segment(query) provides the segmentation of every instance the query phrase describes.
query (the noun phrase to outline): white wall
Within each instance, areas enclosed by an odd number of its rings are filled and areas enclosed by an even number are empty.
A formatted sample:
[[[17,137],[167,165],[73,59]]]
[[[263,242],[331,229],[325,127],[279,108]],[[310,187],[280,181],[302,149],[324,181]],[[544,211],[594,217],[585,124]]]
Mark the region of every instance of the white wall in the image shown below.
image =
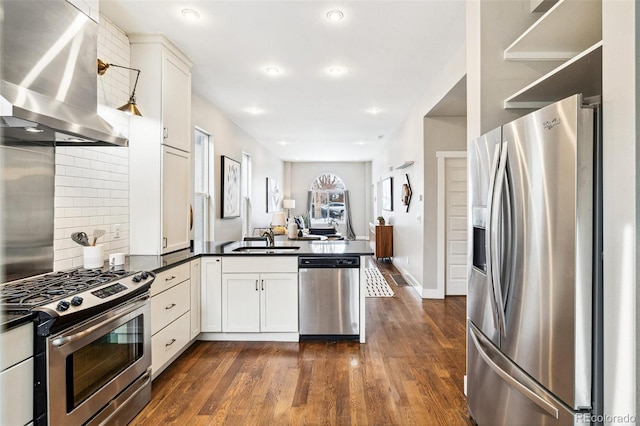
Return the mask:
[[[95,229],[102,229],[108,232],[97,241],[104,244],[105,258],[112,252],[122,252],[129,253],[129,201],[128,148],[120,147],[57,147],[56,153],[54,244],[54,270],[83,266],[82,247],[72,241],[69,237],[73,231],[84,231],[90,236]],[[129,99],[129,71],[112,68],[104,76],[98,76],[98,112],[114,126],[115,131],[126,137],[129,133],[129,117],[116,109]],[[98,36],[98,57],[105,62],[128,66],[130,61],[128,38],[124,33],[101,15]],[[115,240],[113,230],[117,223],[121,228],[120,238]]]
[[[636,237],[637,229],[637,134],[638,117],[637,104],[638,77],[637,36],[638,27],[637,14],[637,1],[603,1],[603,160],[604,268],[604,381],[605,393],[604,410],[607,415],[614,416],[637,415],[638,391],[634,372],[638,372],[636,329],[638,322],[636,301],[637,283],[636,267],[638,258]]]
[[[284,172],[283,161],[274,155],[252,137],[234,123],[215,106],[193,92],[192,97],[192,124],[212,136],[214,147],[215,183],[212,203],[213,225],[209,236],[210,240],[226,241],[242,239],[242,218],[221,219],[220,208],[220,178],[221,156],[227,156],[241,163],[243,152],[249,153],[252,160],[252,193],[251,197],[252,205],[252,227],[262,227],[270,223],[272,215],[266,212],[266,177],[278,179],[281,190],[283,188]]]
[[[438,78],[425,81],[424,88],[415,88],[424,92],[423,96],[410,112],[406,119],[388,139],[384,147],[376,156],[372,163],[372,180],[374,184],[389,176],[393,176],[394,212],[381,212],[389,224],[394,226],[394,250],[393,263],[419,292],[421,296],[425,295],[423,288],[426,279],[435,280],[436,276],[426,278],[424,267],[425,262],[424,255],[425,231],[423,223],[425,216],[425,209],[436,209],[435,205],[426,205],[424,198],[427,186],[435,192],[438,182],[425,179],[425,138],[424,117],[466,74],[466,51],[464,45],[458,52],[454,52],[450,60],[442,66],[442,71]],[[405,173],[409,175],[413,193],[409,213],[400,201],[401,188],[405,180]],[[414,161],[413,165],[401,170],[395,168],[406,161]],[[455,150],[444,143],[444,149]],[[433,240],[434,248],[437,241]]]
[[[283,194],[285,198],[290,197],[296,201],[296,207],[292,213],[301,214],[306,212],[307,194],[315,178],[324,173],[332,173],[341,178],[349,191],[352,216],[352,223],[357,237],[367,237],[370,207],[368,194],[370,190],[370,176],[367,162],[294,162],[287,164],[287,183],[285,187],[288,191]],[[346,234],[346,225],[342,224],[338,229],[341,233]]]

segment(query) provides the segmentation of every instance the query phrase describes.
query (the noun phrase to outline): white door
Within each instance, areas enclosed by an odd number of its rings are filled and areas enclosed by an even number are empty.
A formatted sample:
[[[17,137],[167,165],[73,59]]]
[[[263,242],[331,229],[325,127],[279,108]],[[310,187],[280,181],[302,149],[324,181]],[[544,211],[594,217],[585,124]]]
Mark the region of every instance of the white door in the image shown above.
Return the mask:
[[[467,295],[467,269],[466,265],[467,257],[467,163],[466,158],[448,158],[445,162],[445,279],[445,295]]]
[[[259,281],[260,278],[258,274],[222,274],[222,332],[260,332],[260,304]]]

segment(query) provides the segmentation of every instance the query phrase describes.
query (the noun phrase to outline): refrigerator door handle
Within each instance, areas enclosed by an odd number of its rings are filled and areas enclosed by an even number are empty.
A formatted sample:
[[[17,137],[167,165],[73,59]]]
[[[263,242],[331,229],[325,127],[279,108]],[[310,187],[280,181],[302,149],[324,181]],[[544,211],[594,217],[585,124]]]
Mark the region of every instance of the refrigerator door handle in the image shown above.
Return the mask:
[[[515,379],[490,358],[483,348],[477,337],[474,329],[470,327],[469,334],[478,352],[487,365],[508,384],[528,399],[557,420],[559,417],[559,412],[557,408],[539,396],[524,385]]]
[[[496,176],[499,164],[500,156],[500,144],[496,144],[494,150],[493,160],[490,172],[488,195],[487,216],[485,233],[490,237],[486,239],[485,246],[487,273],[487,279],[493,293],[490,297],[492,308],[494,325],[496,330],[500,330],[500,326],[498,314],[498,306],[495,297],[496,294],[493,279],[493,271],[492,242],[491,238],[492,228],[492,223],[491,219],[493,210],[494,199],[494,195],[496,184]]]
[[[508,144],[505,141],[502,146],[494,190],[495,194],[494,200],[492,203],[491,214],[489,218],[490,228],[489,238],[492,263],[498,263],[499,255],[498,251],[499,247],[498,241],[499,231],[498,221],[501,210],[503,189],[505,182]],[[496,303],[498,306],[498,317],[502,334],[506,337],[506,323],[504,311],[504,302],[502,293],[501,272],[501,268],[498,264],[496,268],[492,266],[491,271],[491,279],[493,286]]]

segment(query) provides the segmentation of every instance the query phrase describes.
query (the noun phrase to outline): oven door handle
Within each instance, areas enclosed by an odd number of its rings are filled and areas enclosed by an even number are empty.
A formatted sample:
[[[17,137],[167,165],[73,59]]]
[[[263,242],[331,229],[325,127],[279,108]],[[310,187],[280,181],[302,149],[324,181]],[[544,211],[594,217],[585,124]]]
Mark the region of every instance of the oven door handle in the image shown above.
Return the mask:
[[[109,318],[95,325],[74,334],[59,337],[52,340],[51,344],[56,347],[60,347],[83,338],[104,327],[106,323],[115,321],[133,312],[141,307],[150,296],[146,294],[134,300],[122,307],[120,311],[113,312]]]

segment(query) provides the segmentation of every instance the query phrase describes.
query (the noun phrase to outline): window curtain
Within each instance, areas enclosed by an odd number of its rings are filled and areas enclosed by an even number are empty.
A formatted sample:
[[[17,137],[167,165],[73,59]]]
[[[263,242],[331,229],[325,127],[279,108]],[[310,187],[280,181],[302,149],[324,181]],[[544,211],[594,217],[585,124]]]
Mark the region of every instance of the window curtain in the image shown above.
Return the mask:
[[[305,228],[310,228],[311,226],[311,218],[312,214],[311,213],[311,207],[313,194],[312,191],[308,191],[307,202],[307,212],[306,210],[308,220],[309,222],[304,224]]]
[[[345,189],[344,194],[344,201],[346,209],[346,217],[345,219],[347,231],[347,239],[351,240],[355,240],[355,233],[353,229],[352,222],[352,218],[350,206],[350,200],[349,191]]]

